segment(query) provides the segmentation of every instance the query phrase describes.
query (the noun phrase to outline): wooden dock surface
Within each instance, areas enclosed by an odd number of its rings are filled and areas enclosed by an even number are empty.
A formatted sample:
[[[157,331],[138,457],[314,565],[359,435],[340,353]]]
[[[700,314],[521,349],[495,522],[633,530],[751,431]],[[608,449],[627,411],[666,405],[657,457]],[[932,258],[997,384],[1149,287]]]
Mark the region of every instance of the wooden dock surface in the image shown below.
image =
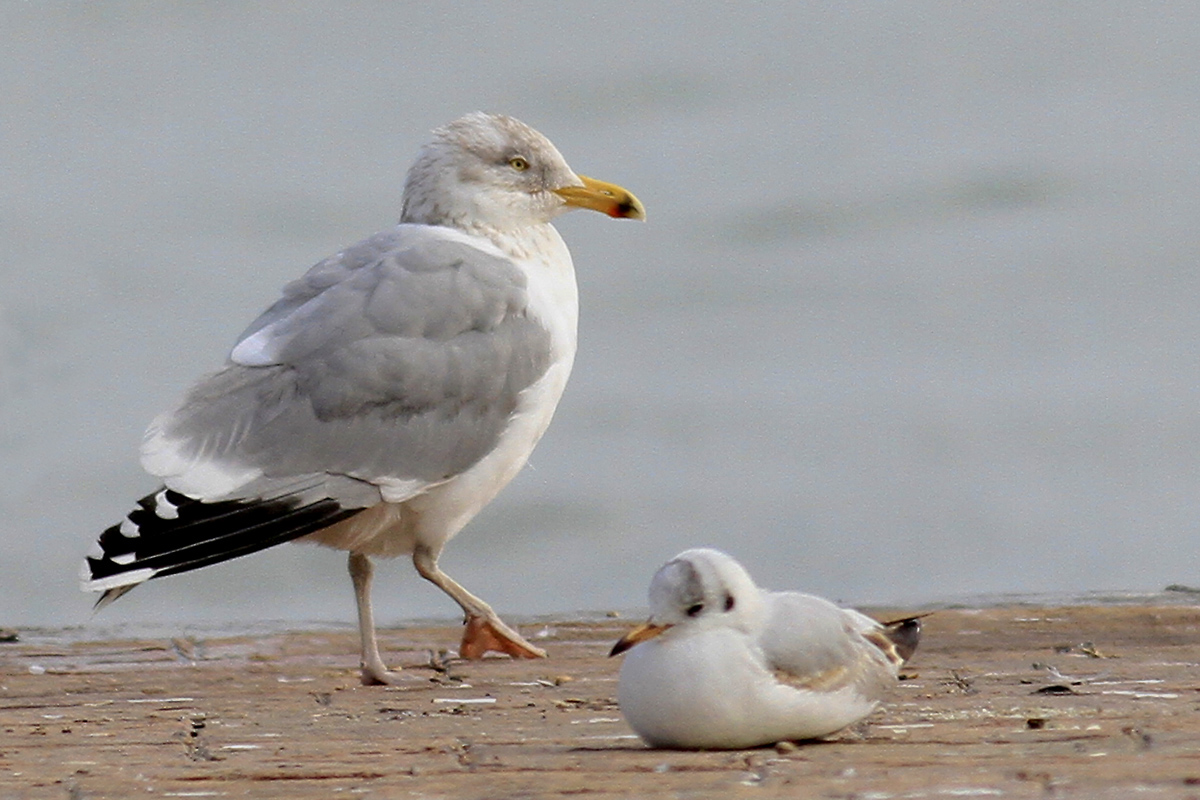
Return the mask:
[[[1175,604],[1055,607],[1027,606],[941,610],[927,620],[922,646],[891,699],[866,722],[825,742],[732,752],[651,751],[632,735],[615,704],[618,661],[605,654],[631,621],[561,622],[524,626],[552,655],[547,661],[446,661],[438,655],[456,644],[458,631],[450,626],[383,630],[382,643],[391,662],[403,665],[409,680],[399,687],[362,687],[357,683],[355,633],[314,631],[207,639],[74,641],[35,631],[0,646],[0,799],[255,798],[759,798],[782,797],[887,800],[894,798],[1200,798],[1200,609]]]

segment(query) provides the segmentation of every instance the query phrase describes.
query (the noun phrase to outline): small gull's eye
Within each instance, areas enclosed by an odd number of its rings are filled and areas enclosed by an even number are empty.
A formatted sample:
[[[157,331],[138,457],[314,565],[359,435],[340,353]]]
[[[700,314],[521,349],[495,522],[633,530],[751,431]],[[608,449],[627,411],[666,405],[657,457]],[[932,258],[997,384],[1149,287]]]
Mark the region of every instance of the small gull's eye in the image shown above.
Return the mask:
[[[735,606],[735,600],[732,594],[725,594],[724,606],[724,610],[727,612],[731,611]]]
[[[510,167],[519,172],[523,172],[529,168],[529,162],[524,158],[520,156],[514,156],[509,159],[508,163]]]
[[[703,611],[704,607],[703,603],[697,603],[687,608],[685,613],[690,617],[695,617]]]

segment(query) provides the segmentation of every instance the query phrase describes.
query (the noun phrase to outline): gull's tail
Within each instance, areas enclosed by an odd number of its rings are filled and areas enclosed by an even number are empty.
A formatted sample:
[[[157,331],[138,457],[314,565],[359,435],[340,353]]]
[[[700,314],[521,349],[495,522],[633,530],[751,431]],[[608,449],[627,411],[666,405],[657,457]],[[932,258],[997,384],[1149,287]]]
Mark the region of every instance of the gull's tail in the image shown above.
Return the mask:
[[[82,565],[80,576],[82,590],[103,592],[95,605],[98,610],[148,579],[185,572],[248,554],[316,532],[361,511],[361,507],[345,508],[309,485],[280,492],[266,498],[205,503],[165,488],[138,501],[138,505],[122,522],[104,531]]]

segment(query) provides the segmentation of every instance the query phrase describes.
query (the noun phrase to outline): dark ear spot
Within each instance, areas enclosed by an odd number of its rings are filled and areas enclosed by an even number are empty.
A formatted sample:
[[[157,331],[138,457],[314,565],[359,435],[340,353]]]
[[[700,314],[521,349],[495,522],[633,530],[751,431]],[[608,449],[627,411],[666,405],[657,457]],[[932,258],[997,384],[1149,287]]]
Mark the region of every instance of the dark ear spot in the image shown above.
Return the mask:
[[[733,610],[735,606],[735,599],[730,593],[726,593],[724,601],[724,610],[728,612]]]
[[[690,617],[696,617],[703,611],[704,607],[703,603],[697,603],[688,607],[685,613]]]

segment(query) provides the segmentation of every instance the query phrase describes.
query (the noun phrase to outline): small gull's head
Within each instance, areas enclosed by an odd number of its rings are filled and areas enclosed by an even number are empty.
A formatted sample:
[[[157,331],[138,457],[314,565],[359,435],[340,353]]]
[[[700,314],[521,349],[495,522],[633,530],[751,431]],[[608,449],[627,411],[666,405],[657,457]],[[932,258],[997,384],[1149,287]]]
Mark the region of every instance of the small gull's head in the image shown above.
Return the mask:
[[[697,630],[721,627],[733,628],[749,634],[756,633],[763,623],[764,603],[759,589],[744,568],[728,554],[714,549],[698,548],[685,551],[663,565],[653,577],[649,591],[650,619],[617,642],[610,655],[616,655],[638,644],[675,628],[682,630]]]
[[[553,144],[539,132],[512,117],[474,112],[434,131],[432,141],[422,149],[406,180],[401,221],[448,226],[471,231],[483,229],[506,232],[548,222],[571,207],[588,208],[616,217],[644,219],[645,211],[636,197],[621,187],[576,175]]]

